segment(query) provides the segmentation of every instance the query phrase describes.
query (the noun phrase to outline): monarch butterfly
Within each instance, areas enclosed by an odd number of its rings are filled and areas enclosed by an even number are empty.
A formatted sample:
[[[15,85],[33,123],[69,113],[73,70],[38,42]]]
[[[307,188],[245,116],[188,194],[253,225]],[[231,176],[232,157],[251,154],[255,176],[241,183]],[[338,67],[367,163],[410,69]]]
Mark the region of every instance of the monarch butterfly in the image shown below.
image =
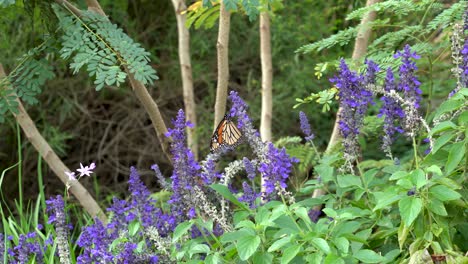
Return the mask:
[[[224,147],[233,147],[239,144],[241,137],[242,139],[242,134],[236,126],[232,121],[230,115],[227,113],[218,125],[213,134],[211,140],[210,149],[212,153]]]

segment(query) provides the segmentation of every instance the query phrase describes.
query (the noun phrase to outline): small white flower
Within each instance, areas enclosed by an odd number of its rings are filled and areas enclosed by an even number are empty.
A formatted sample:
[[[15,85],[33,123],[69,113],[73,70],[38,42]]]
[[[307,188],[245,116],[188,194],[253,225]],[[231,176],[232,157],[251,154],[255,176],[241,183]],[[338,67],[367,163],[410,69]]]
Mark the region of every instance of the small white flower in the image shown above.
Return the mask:
[[[72,181],[76,180],[75,175],[75,173],[73,172],[69,172],[65,171],[65,173],[68,177],[69,182],[70,181]]]
[[[81,162],[80,165],[80,169],[78,169],[76,170],[80,173],[80,177],[85,176],[83,175],[90,176],[91,173],[94,173],[91,171],[95,168],[95,164],[93,163],[89,166],[83,166]]]

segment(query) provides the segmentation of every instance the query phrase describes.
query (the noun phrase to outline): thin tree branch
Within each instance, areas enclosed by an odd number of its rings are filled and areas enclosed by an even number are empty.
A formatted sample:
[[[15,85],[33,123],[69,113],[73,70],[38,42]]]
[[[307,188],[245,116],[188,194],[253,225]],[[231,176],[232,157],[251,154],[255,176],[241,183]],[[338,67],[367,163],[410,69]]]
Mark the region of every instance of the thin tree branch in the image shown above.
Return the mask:
[[[185,0],[172,0],[176,14],[178,31],[178,42],[179,58],[182,78],[183,92],[183,96],[185,107],[186,120],[190,121],[196,128],[197,122],[193,83],[191,62],[190,55],[190,34],[188,29],[185,25],[186,21],[186,15],[182,13],[187,9]],[[196,136],[195,129],[187,127],[187,142],[193,153],[194,153],[195,159],[198,159],[198,144]]]
[[[99,1],[93,0],[86,0],[86,3],[88,7],[89,12],[90,11],[92,11],[99,14],[103,16],[106,16],[105,12],[103,10],[98,2]]]
[[[377,15],[375,11],[371,11],[364,15],[360,24],[360,28],[356,38],[353,52],[352,57],[353,60],[357,60],[361,58],[366,54],[369,44],[370,36],[372,32],[370,27],[368,26],[370,22],[375,20]],[[340,107],[337,112],[337,113],[333,130],[325,153],[329,153],[333,148],[339,141],[341,137],[339,130],[339,125],[340,117],[342,109]],[[313,194],[313,197],[318,197],[324,195],[325,191],[322,189],[316,189]],[[382,0],[367,0],[366,6],[370,6],[381,1]]]
[[[226,109],[227,91],[228,87],[229,75],[229,62],[228,53],[229,43],[230,21],[230,12],[226,10],[223,1],[220,1],[220,13],[218,34],[217,47],[217,65],[218,69],[217,88],[215,107],[214,130],[222,119],[225,113]]]
[[[40,133],[19,99],[17,99],[19,113],[17,114],[13,113],[16,120],[22,129],[27,138],[53,171],[66,186],[69,180],[65,172],[70,172],[71,170],[67,167],[53,150],[48,143]],[[77,199],[83,207],[93,218],[98,217],[103,223],[107,223],[107,218],[106,216],[98,204],[88,191],[78,181],[74,181],[69,190]],[[6,77],[3,67],[0,63],[0,79]],[[10,95],[12,95],[18,98],[15,92],[10,89],[11,91]]]
[[[161,144],[164,153],[170,162],[171,160],[171,156],[169,151],[169,147],[170,139],[164,136],[167,132],[167,128],[165,124],[156,102],[152,98],[144,84],[134,78],[134,74],[129,71],[127,67],[124,68],[129,78],[131,86],[136,96],[145,109],[149,116],[152,122],[158,138]],[[58,3],[64,5],[76,15],[81,17],[82,12],[69,2],[65,0],[54,0]],[[86,2],[92,4],[92,10],[101,10],[103,15],[106,16],[97,0],[89,0]]]

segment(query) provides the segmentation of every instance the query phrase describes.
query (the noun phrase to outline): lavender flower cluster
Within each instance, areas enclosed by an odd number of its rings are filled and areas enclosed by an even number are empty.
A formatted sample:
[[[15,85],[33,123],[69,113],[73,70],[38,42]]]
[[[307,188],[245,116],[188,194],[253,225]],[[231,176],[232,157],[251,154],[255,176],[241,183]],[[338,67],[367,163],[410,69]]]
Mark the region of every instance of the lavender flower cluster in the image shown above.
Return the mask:
[[[330,80],[339,90],[340,103],[339,122],[340,133],[343,137],[344,153],[344,157],[347,162],[347,167],[352,170],[352,164],[359,156],[359,148],[358,139],[368,107],[373,103],[373,93],[378,92],[384,94],[381,98],[382,106],[379,112],[379,117],[384,117],[384,124],[383,128],[384,132],[382,148],[389,157],[392,157],[390,148],[395,138],[396,134],[405,132],[413,138],[421,123],[421,118],[418,112],[421,96],[420,83],[415,75],[417,68],[414,60],[421,58],[414,52],[412,52],[410,46],[406,45],[403,50],[397,52],[394,56],[396,58],[401,58],[401,65],[399,68],[399,79],[398,83],[396,82],[391,68],[388,67],[384,83],[383,89],[378,89],[376,83],[376,75],[379,70],[378,65],[372,61],[366,59],[367,70],[365,76],[350,70],[343,58],[340,62],[338,74]]]

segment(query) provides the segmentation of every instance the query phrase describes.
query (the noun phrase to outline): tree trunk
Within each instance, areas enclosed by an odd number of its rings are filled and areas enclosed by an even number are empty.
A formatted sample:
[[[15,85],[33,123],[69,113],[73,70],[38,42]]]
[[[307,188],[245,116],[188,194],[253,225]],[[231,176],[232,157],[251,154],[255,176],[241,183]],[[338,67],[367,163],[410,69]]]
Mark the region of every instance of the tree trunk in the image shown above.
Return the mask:
[[[172,0],[175,10],[177,20],[178,34],[178,47],[183,89],[183,96],[185,107],[186,120],[191,122],[196,127],[197,122],[196,119],[196,106],[194,98],[192,71],[190,56],[190,36],[188,28],[185,25],[186,19],[186,15],[181,13],[186,10],[185,0]],[[194,153],[195,159],[198,159],[198,144],[194,128],[187,128],[187,142],[193,153]]]
[[[217,64],[218,70],[217,87],[215,107],[215,113],[214,128],[215,130],[218,124],[222,119],[226,111],[226,106],[228,85],[229,77],[229,60],[228,56],[229,42],[230,20],[230,12],[226,10],[222,0],[220,3],[220,13],[218,34],[217,47]]]
[[[68,177],[64,172],[72,172],[60,159],[40,133],[18,98],[17,100],[19,113],[15,114],[13,113],[16,120],[21,127],[28,140],[34,147],[52,170],[66,186],[68,182]],[[78,181],[74,181],[69,190],[77,199],[83,207],[93,218],[98,217],[103,223],[107,223],[107,217],[98,204],[90,194]],[[1,64],[0,65],[0,78],[6,77],[6,75]],[[12,91],[11,95],[17,97],[17,95]]]
[[[262,99],[261,120],[260,131],[261,137],[263,141],[272,141],[272,133],[271,129],[272,125],[272,77],[273,79],[272,70],[271,43],[270,25],[270,21],[269,16],[267,12],[262,12],[260,15],[260,51],[262,74]]]

